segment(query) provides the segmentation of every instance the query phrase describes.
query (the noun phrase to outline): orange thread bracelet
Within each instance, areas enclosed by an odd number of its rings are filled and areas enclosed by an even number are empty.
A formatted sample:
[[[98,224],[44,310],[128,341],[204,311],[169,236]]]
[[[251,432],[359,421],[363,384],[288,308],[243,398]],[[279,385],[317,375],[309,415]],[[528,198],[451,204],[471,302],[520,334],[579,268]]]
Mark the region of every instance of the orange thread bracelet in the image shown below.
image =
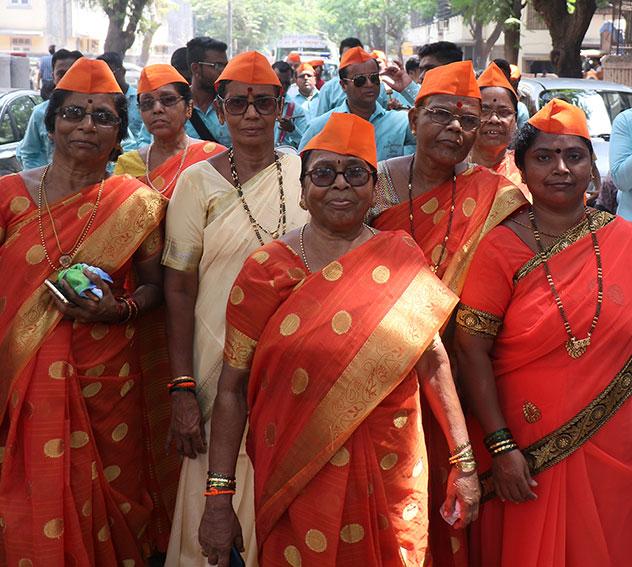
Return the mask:
[[[211,488],[204,492],[204,496],[216,496],[220,495],[229,494],[233,495],[236,493],[235,490],[219,490],[215,487],[211,487]]]

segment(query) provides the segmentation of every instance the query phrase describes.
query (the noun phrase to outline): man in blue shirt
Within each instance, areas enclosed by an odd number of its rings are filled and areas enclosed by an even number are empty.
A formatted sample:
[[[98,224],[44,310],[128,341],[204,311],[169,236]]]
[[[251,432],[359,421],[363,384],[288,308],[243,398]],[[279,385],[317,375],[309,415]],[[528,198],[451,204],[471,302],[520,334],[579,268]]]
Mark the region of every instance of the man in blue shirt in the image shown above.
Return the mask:
[[[377,101],[380,89],[379,63],[361,47],[355,47],[345,52],[341,61],[339,70],[340,82],[346,95],[346,102],[313,120],[301,140],[299,151],[303,149],[309,140],[321,131],[332,113],[353,113],[371,122],[374,126],[378,160],[383,160],[415,152],[416,140],[409,127],[408,115],[405,111],[385,110]],[[398,70],[396,85],[401,88],[404,83],[403,75],[407,78],[406,87],[413,83],[403,69]]]
[[[307,125],[316,115],[319,95],[319,91],[316,87],[316,76],[314,68],[310,64],[306,63],[301,65],[297,68],[296,85],[296,91],[290,100],[296,103],[303,111]]]
[[[618,114],[613,121],[609,145],[610,175],[618,191],[618,201],[617,214],[626,219],[632,221],[632,108]]]
[[[40,94],[44,100],[48,100],[54,88],[52,64],[52,57],[55,52],[55,45],[50,45],[48,49],[48,54],[41,57],[39,61],[39,80]]]
[[[16,151],[16,156],[22,165],[23,169],[31,169],[45,165],[51,161],[53,150],[53,146],[44,122],[45,116],[49,102],[45,101],[35,106],[29,120],[25,134]],[[76,60],[82,57],[81,51],[69,51],[65,49],[60,49],[52,56],[53,78],[53,83],[57,84]]]
[[[131,141],[126,138],[127,146],[134,145],[136,148],[143,124],[138,105],[137,96],[137,89],[126,82],[126,70],[124,66],[122,57],[116,52],[105,52],[96,59],[104,61],[108,65],[127,100],[128,106],[128,114],[129,128],[135,140],[130,144]]]
[[[282,86],[282,93],[284,100],[281,116],[277,120],[275,124],[275,146],[290,146],[297,149],[306,128],[307,122],[303,109],[294,101],[293,97],[287,95],[289,89],[292,84],[294,72],[289,63],[282,61],[277,61],[272,66]]]

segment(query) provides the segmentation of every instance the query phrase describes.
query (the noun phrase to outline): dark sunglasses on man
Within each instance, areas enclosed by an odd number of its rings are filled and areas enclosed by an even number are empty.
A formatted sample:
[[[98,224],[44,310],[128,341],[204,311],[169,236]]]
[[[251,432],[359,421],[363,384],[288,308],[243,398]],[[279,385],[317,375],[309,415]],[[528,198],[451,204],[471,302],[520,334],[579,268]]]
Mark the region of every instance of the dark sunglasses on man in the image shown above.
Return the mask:
[[[262,96],[256,97],[253,101],[249,101],[247,97],[240,97],[240,96],[224,98],[217,96],[218,101],[222,104],[224,109],[228,114],[235,115],[244,115],[247,111],[250,105],[254,106],[255,110],[261,115],[270,115],[276,113],[280,101],[280,97],[268,96]]]
[[[227,62],[209,62],[199,61],[198,64],[204,66],[208,67],[215,70],[221,71],[227,66]]]
[[[65,121],[73,123],[80,123],[84,120],[86,116],[90,116],[95,126],[112,127],[119,125],[121,120],[118,116],[111,112],[106,110],[98,110],[88,113],[84,107],[73,105],[69,105],[61,108],[56,113]]]
[[[357,75],[352,78],[344,78],[343,80],[350,82],[353,82],[354,86],[359,88],[364,86],[368,80],[375,85],[380,85],[380,80],[379,73],[373,73],[369,74],[361,74]]]

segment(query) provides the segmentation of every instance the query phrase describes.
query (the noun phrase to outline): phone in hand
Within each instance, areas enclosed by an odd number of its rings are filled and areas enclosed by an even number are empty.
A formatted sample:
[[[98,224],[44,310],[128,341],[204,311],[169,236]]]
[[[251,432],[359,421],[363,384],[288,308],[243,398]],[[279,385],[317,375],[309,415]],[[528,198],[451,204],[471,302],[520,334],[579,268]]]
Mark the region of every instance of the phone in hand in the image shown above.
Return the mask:
[[[229,567],[245,567],[245,562],[238,549],[234,544],[231,550],[229,563]]]
[[[55,297],[65,305],[69,305],[71,303],[58,286],[49,280],[45,278],[44,284],[52,293]]]

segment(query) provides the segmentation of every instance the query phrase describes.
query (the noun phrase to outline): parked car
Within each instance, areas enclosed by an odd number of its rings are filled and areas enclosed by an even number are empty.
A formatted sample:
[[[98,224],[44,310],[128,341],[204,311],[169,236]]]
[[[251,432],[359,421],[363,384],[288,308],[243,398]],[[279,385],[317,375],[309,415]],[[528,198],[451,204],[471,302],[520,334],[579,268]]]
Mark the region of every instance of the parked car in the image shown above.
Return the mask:
[[[137,86],[141,71],[142,71],[142,67],[132,63],[124,62],[123,66],[124,65],[126,72],[125,78],[127,83],[135,88]]]
[[[619,113],[632,107],[632,88],[621,84],[590,79],[544,78],[524,78],[520,80],[519,91],[522,96],[522,100],[527,106],[531,116],[553,98],[562,98],[579,107],[586,113],[589,131],[597,160],[597,165],[603,182],[609,170],[609,143],[613,120]]]
[[[24,136],[33,108],[42,101],[40,95],[35,91],[19,89],[0,89],[0,176],[15,172],[20,171],[22,168],[16,157],[17,146]]]

